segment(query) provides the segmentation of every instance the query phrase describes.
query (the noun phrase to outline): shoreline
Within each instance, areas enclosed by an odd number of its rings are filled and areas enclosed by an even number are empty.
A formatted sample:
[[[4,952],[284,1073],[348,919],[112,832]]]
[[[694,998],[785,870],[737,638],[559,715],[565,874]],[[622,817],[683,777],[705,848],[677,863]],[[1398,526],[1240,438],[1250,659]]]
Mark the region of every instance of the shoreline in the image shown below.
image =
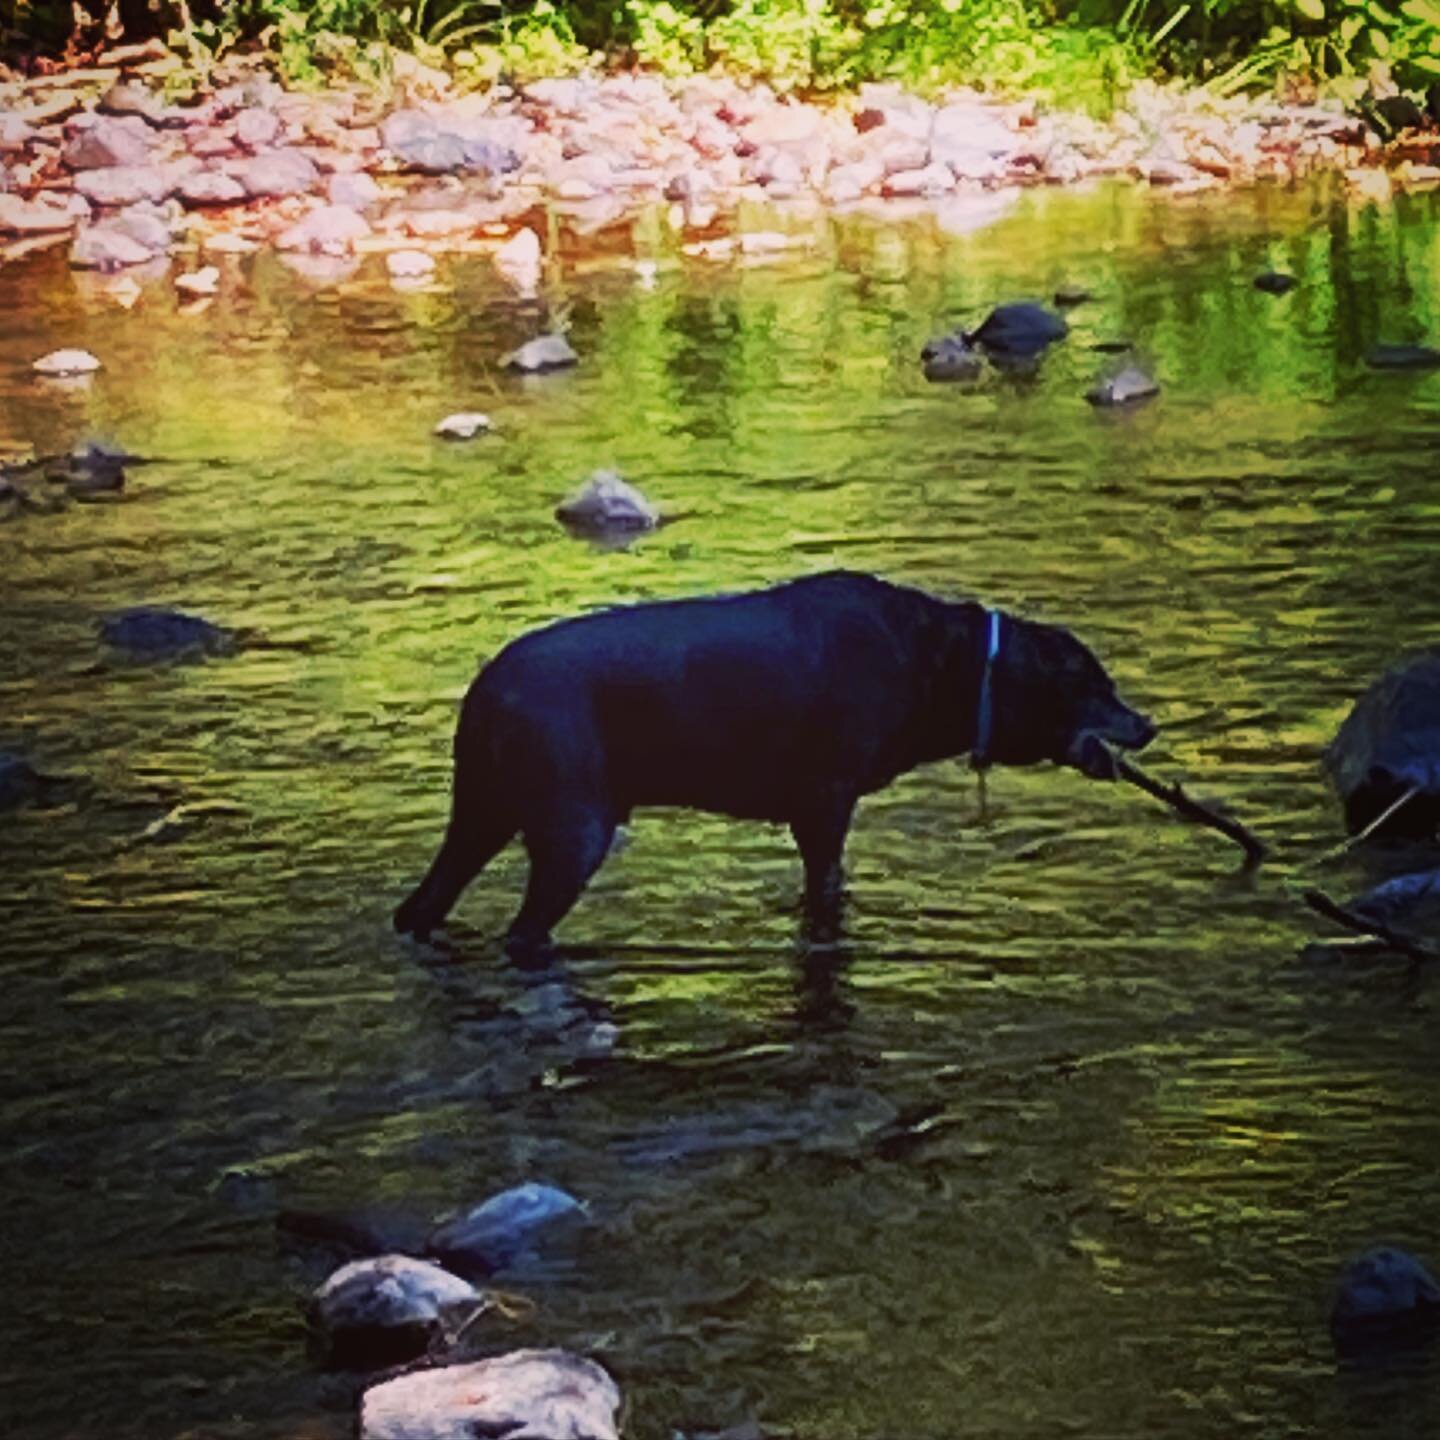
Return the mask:
[[[151,47],[130,47],[129,62],[0,83],[0,263],[65,244],[74,268],[116,275],[182,252],[219,255],[267,248],[333,260],[386,251],[394,278],[424,281],[429,255],[504,248],[516,283],[533,288],[542,258],[537,237],[519,235],[527,216],[549,208],[583,231],[597,231],[661,202],[670,204],[679,230],[703,248],[742,202],[804,201],[835,210],[982,205],[997,192],[1117,177],[1175,194],[1298,180],[1320,172],[1340,172],[1365,198],[1384,199],[1392,189],[1440,186],[1430,136],[1387,146],[1339,105],[1298,105],[1141,84],[1108,121],[957,89],[929,101],[896,86],[868,84],[819,102],[784,97],[767,86],[710,74],[671,80],[640,72],[592,73],[460,94],[441,73],[413,63],[390,101],[359,89],[287,91],[262,61],[229,61],[182,107],[151,86],[176,70]]]

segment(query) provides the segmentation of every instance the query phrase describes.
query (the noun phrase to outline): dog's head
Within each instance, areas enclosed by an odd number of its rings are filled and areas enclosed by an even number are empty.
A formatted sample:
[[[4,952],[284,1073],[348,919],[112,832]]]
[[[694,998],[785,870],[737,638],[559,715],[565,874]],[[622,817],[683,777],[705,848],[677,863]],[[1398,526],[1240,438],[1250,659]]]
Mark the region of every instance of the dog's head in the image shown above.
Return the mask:
[[[1109,746],[1138,751],[1151,742],[1156,732],[1152,722],[1119,699],[1114,683],[1093,653],[1070,632],[1060,627],[1006,617],[1002,623],[998,653],[992,663],[993,716],[988,758],[999,763],[1022,765],[1050,761],[1071,766],[1093,779],[1113,779],[1115,772]]]

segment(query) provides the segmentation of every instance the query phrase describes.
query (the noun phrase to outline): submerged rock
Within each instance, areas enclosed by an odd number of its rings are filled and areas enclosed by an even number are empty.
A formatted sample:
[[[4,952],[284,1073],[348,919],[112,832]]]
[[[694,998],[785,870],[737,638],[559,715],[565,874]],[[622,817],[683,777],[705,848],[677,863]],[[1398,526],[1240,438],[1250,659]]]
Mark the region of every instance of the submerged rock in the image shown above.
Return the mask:
[[[1412,344],[1389,344],[1383,343],[1375,346],[1367,353],[1366,362],[1370,367],[1378,369],[1426,369],[1440,367],[1440,350],[1429,346]]]
[[[1061,317],[1033,302],[1017,302],[996,307],[976,330],[963,336],[968,342],[980,344],[992,352],[1021,356],[1034,355],[1068,335],[1069,327]]]
[[[56,782],[38,772],[21,756],[12,752],[0,751],[0,812],[15,808],[43,796],[47,789]]]
[[[153,252],[124,231],[112,226],[100,225],[85,228],[78,233],[71,247],[69,260],[72,268],[93,270],[108,273],[130,266],[149,263],[154,257]]]
[[[578,363],[579,357],[563,334],[553,333],[535,338],[502,357],[501,367],[533,373],[568,367]]]
[[[229,655],[235,650],[238,638],[235,632],[195,616],[160,607],[136,607],[106,618],[100,622],[100,634],[105,643],[138,659],[157,660]]]
[[[556,508],[555,517],[570,528],[589,533],[610,534],[618,532],[639,532],[657,528],[661,518],[658,511],[645,496],[614,471],[596,470],[576,493]]]
[[[1072,308],[1088,302],[1092,297],[1090,292],[1082,286],[1072,286],[1058,287],[1052,298],[1055,305],[1060,308]]]
[[[1264,292],[1277,295],[1286,293],[1295,287],[1298,282],[1293,276],[1284,273],[1271,271],[1260,274],[1253,281],[1254,288]]]
[[[435,1229],[428,1242],[428,1251],[459,1270],[487,1274],[533,1256],[543,1241],[556,1242],[585,1221],[586,1213],[580,1202],[563,1190],[537,1183],[527,1183],[501,1192],[473,1209]]]
[[[1085,398],[1093,405],[1100,407],[1116,407],[1135,403],[1152,397],[1160,392],[1160,384],[1145,371],[1136,366],[1126,365],[1113,375],[1103,379],[1087,393]]]
[[[426,1352],[432,1340],[442,1336],[447,1324],[461,1324],[482,1300],[481,1293],[467,1282],[436,1264],[396,1254],[354,1261],[333,1273],[313,1295],[310,1307],[311,1323],[326,1363],[347,1368],[370,1369],[398,1363]]]
[[[920,352],[925,379],[935,382],[961,381],[976,378],[983,367],[982,357],[960,332],[929,340]]]
[[[1421,1337],[1440,1328],[1440,1284],[1418,1259],[1404,1250],[1383,1246],[1365,1253],[1347,1267],[1338,1283],[1330,1317],[1332,1334],[1340,1347]]]
[[[332,256],[343,256],[353,252],[356,242],[371,234],[370,225],[354,210],[342,205],[325,205],[315,209],[281,234],[276,241],[277,249],[284,251],[299,251]]]
[[[616,1419],[621,1397],[613,1379],[595,1362],[562,1350],[522,1350],[478,1362],[415,1372],[370,1388],[361,1399],[359,1440],[473,1440],[486,1435],[508,1440],[618,1440]]]
[[[1434,834],[1440,815],[1440,648],[1413,655],[1388,671],[1359,698],[1324,754],[1324,763],[1344,803],[1347,827],[1353,834],[1367,828],[1412,788],[1415,792],[1383,825],[1381,834],[1422,838]]]

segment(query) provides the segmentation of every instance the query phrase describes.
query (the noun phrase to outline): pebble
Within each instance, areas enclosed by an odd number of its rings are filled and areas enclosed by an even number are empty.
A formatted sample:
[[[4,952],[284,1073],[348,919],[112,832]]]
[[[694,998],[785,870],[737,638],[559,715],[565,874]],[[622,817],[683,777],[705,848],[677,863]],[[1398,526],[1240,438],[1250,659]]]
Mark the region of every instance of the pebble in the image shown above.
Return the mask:
[[[175,278],[175,288],[188,296],[206,296],[213,295],[219,290],[220,272],[214,265],[204,267],[197,271],[182,273]]]
[[[62,349],[50,353],[33,362],[32,368],[41,375],[56,377],[74,376],[91,373],[101,368],[101,362],[93,355],[81,349]]]
[[[456,440],[468,440],[481,433],[489,431],[492,427],[489,416],[480,412],[457,412],[444,418],[435,425],[433,433],[438,437]]]
[[[392,278],[404,280],[420,279],[432,275],[436,268],[436,262],[433,256],[421,251],[413,250],[401,250],[390,252],[386,257],[386,267]]]
[[[1113,375],[1104,379],[1086,393],[1086,400],[1098,407],[1112,407],[1130,404],[1153,397],[1160,392],[1160,385],[1147,373],[1133,365],[1124,367]]]

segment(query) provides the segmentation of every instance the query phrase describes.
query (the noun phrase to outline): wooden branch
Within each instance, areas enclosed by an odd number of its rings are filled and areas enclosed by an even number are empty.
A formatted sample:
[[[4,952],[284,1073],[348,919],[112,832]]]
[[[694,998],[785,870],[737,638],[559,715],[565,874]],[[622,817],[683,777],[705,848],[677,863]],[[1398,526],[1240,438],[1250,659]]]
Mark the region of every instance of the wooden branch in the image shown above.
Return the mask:
[[[1412,785],[1362,829],[1320,856],[1314,863],[1318,865],[1339,857],[1368,839],[1412,799],[1423,791],[1420,785]]]
[[[1127,760],[1123,755],[1112,749],[1110,753],[1118,776],[1166,804],[1182,817],[1216,830],[1242,847],[1246,855],[1246,867],[1253,867],[1260,864],[1266,853],[1266,845],[1244,825],[1202,804],[1190,797],[1179,783],[1165,784],[1154,779]]]
[[[1311,889],[1303,892],[1303,899],[1309,907],[1347,929],[1379,940],[1389,948],[1418,962],[1440,961],[1440,953],[1393,929],[1384,923],[1341,905],[1320,890]]]

